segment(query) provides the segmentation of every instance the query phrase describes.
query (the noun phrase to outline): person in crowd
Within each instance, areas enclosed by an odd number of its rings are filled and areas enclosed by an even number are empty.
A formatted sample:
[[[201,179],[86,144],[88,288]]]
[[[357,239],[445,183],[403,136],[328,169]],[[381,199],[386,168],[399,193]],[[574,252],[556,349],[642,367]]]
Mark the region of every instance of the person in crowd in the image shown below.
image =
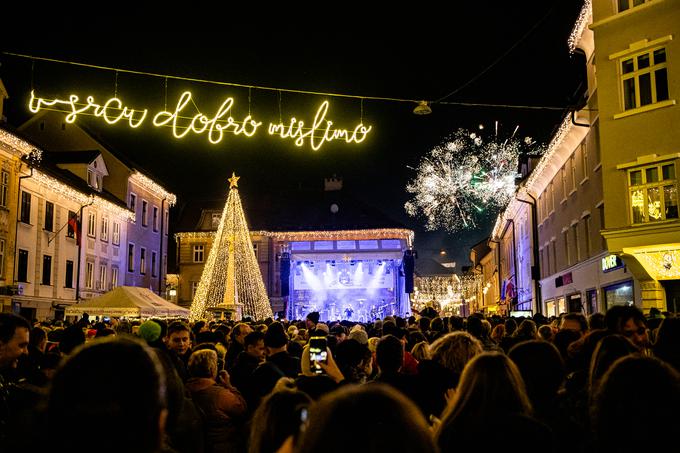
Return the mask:
[[[306,420],[307,412],[312,400],[306,393],[293,389],[289,390],[276,391],[265,397],[255,412],[251,421],[248,450],[249,453],[276,453],[286,440],[291,437],[295,439],[299,433],[300,427]]]
[[[320,316],[319,312],[314,311],[307,314],[305,321],[305,326],[308,332],[309,332],[313,331],[317,329],[317,325],[319,322]]]
[[[599,329],[606,329],[605,316],[603,313],[599,312],[595,312],[588,316],[588,331]]]
[[[301,372],[300,359],[288,353],[288,339],[283,326],[280,322],[273,322],[269,327],[264,337],[264,341],[267,351],[267,362],[270,362],[279,368],[280,371],[287,377],[295,378]]]
[[[554,333],[553,329],[550,325],[546,324],[545,325],[541,325],[538,329],[538,339],[544,340],[545,341],[552,342],[554,338]]]
[[[73,350],[86,342],[86,337],[84,332],[82,328],[77,325],[72,325],[64,329],[59,343],[59,351],[64,355],[70,355]]]
[[[607,328],[610,332],[621,334],[628,338],[639,348],[645,353],[650,345],[648,331],[646,324],[646,320],[642,312],[639,308],[633,305],[620,305],[609,308],[605,314],[605,320]]]
[[[188,359],[191,353],[191,329],[187,324],[181,321],[175,321],[168,326],[167,335],[165,339],[165,343],[169,357],[183,382],[189,378],[187,367]]]
[[[537,328],[536,324],[533,320],[529,319],[524,319],[519,325],[519,326],[513,335],[514,340],[514,344],[524,341],[537,339]]]
[[[666,317],[661,322],[657,332],[656,339],[652,350],[654,356],[673,366],[676,370],[680,372],[680,318],[674,318]]]
[[[28,354],[20,357],[18,368],[18,374],[26,379],[33,384],[44,383],[40,368],[43,356],[44,357],[47,345],[47,333],[43,327],[35,327],[31,329],[29,336]]]
[[[335,357],[338,367],[345,378],[349,383],[365,384],[372,373],[372,355],[367,345],[367,338],[365,343],[361,343],[355,339],[351,338],[337,345]]]
[[[13,381],[17,377],[15,373],[20,357],[28,355],[29,340],[31,327],[28,321],[22,317],[11,313],[0,313],[0,446],[5,443],[9,434],[9,426],[16,420],[12,420],[14,409],[12,403],[14,396],[18,391]]]
[[[669,365],[656,358],[638,355],[627,355],[617,360],[604,375],[594,396],[591,408],[591,417],[595,439],[594,451],[625,453],[638,453],[644,451],[656,452],[672,450],[672,435],[680,424],[680,374]],[[652,393],[643,390],[647,389],[653,389]]]
[[[510,349],[516,342],[514,334],[517,329],[517,322],[514,318],[510,317],[505,320],[504,325],[504,334],[499,344],[503,350],[507,353]]]
[[[455,393],[443,415],[435,434],[435,439],[441,451],[498,451],[506,448],[508,440],[514,438],[520,433],[523,437],[532,440],[522,444],[522,451],[535,452],[551,451],[553,437],[551,430],[545,425],[533,418],[533,409],[525,388],[525,384],[517,367],[507,355],[494,352],[485,352],[472,359],[465,368]],[[494,429],[488,429],[488,423],[493,420],[499,422],[494,424]]]
[[[335,336],[335,344],[338,345],[347,339],[347,332],[345,328],[341,325],[339,324],[335,324],[330,330],[330,335],[331,335]]]
[[[495,344],[500,345],[500,343],[502,339],[505,334],[505,326],[503,323],[499,323],[494,326],[491,332],[490,338]]]
[[[200,409],[203,415],[205,430],[205,449],[206,453],[229,451],[239,452],[245,449],[241,433],[244,428],[244,417],[247,410],[246,401],[237,389],[231,385],[227,370],[219,370],[217,353],[210,349],[203,349],[191,353],[188,366],[190,378],[186,384],[194,402]]]
[[[317,452],[338,453],[347,451],[348,445],[366,453],[389,453],[400,451],[431,453],[438,451],[431,437],[427,423],[414,404],[398,392],[382,384],[364,386],[345,386],[323,397],[309,409],[309,415],[296,449],[297,453]],[[294,440],[291,435],[280,451],[283,453],[291,451]]]
[[[587,320],[583,314],[579,313],[568,313],[561,317],[560,325],[559,330],[563,330],[568,329],[578,332],[580,337],[584,336],[588,331],[588,325]]]
[[[82,435],[77,435],[73,430],[98,440],[96,450],[103,453],[124,451],[145,453],[161,451],[166,416],[165,397],[166,386],[162,369],[155,354],[140,342],[130,338],[107,337],[90,343],[76,350],[61,366],[54,377],[49,396],[47,415],[48,421],[45,427],[49,432],[47,449],[55,451],[79,451],[83,449],[84,439]]]
[[[422,341],[415,344],[412,349],[411,353],[415,359],[419,362],[425,360],[429,360],[431,357],[429,350],[429,345],[426,341]]]
[[[230,335],[231,337],[227,351],[226,360],[227,371],[231,372],[232,368],[235,366],[238,355],[245,350],[245,337],[253,331],[252,327],[245,323],[238,323],[232,330]]]
[[[484,351],[492,351],[501,352],[502,350],[497,344],[493,342],[485,332],[484,323],[489,321],[484,320],[478,316],[469,316],[467,324],[467,331],[472,335],[479,340],[483,347]]]
[[[619,334],[612,334],[604,337],[598,342],[591,359],[589,370],[589,378],[588,382],[589,388],[589,393],[591,397],[596,393],[601,379],[617,359],[630,355],[641,351],[627,338]]]
[[[407,396],[411,395],[414,384],[410,376],[401,372],[404,361],[404,348],[403,344],[398,338],[393,335],[385,335],[379,340],[376,350],[376,361],[378,368],[378,373],[374,381],[390,385]]]
[[[262,332],[254,331],[245,336],[244,342],[245,348],[239,355],[233,368],[230,372],[232,384],[242,393],[246,400],[250,411],[254,411],[257,406],[261,392],[253,380],[253,374],[260,364],[265,362],[266,354],[266,349],[264,341],[265,336]]]
[[[465,331],[456,331],[446,335],[430,345],[431,359],[420,361],[418,369],[418,378],[417,391],[414,399],[426,417],[439,417],[446,406],[446,399],[454,393],[463,370],[468,361],[483,351],[481,342]]]

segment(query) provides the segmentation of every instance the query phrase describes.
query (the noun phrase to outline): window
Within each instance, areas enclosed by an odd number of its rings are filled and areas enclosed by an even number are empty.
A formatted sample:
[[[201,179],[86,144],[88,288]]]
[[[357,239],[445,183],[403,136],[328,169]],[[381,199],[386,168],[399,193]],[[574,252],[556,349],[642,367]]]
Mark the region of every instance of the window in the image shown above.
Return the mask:
[[[145,273],[146,275],[146,249],[142,247],[140,249],[140,274],[144,275]]]
[[[253,249],[256,260],[260,259],[259,258],[258,251],[258,245],[257,243],[253,243]]]
[[[583,180],[587,178],[588,176],[588,147],[586,143],[586,139],[581,143],[580,147],[581,155],[581,162],[582,168]]]
[[[193,300],[199,285],[199,282],[197,281],[192,281],[191,284],[191,299]]]
[[[4,239],[0,239],[0,279],[4,279],[4,269],[5,249],[5,241]]]
[[[44,229],[47,231],[53,231],[54,221],[54,205],[52,202],[46,201],[45,206],[45,216]]]
[[[102,217],[101,230],[101,235],[100,239],[103,241],[108,241],[108,239],[109,219],[106,217]]]
[[[71,223],[67,223],[67,237],[73,238],[75,234],[75,232]],[[68,219],[77,218],[77,214],[76,213],[72,211],[68,211]]]
[[[102,187],[101,182],[101,176],[93,171],[92,170],[88,170],[88,184],[95,189],[99,191],[101,191]]]
[[[66,262],[65,280],[64,287],[67,288],[73,288],[74,261],[68,260]]]
[[[632,223],[637,224],[678,218],[678,207],[677,184],[675,173],[675,166],[673,162],[635,168],[628,171],[629,195]]]
[[[576,170],[576,163],[575,154],[576,153],[572,154],[570,158],[571,176],[571,190],[572,192],[576,190],[577,179]]]
[[[562,198],[564,200],[566,200],[568,196],[567,172],[566,164],[562,167],[561,171],[562,189],[563,189]]]
[[[2,170],[0,173],[0,206],[7,207],[7,202],[9,191],[9,172]]]
[[[598,211],[600,223],[600,230],[604,230],[605,228],[605,219],[604,204],[602,204],[596,208],[598,208]],[[601,242],[601,246],[603,250],[607,250],[606,240],[605,240],[604,236],[600,234]]]
[[[167,255],[164,254],[163,256],[162,269],[162,273],[163,275],[167,275]]]
[[[591,242],[591,215],[586,215],[583,220],[584,224],[584,229],[585,259],[591,256],[592,247]]]
[[[157,272],[156,268],[157,264],[157,253],[154,251],[152,251],[151,258],[151,271],[152,277],[157,277]]]
[[[142,226],[147,226],[148,224],[148,204],[146,200],[142,200]]]
[[[663,101],[669,99],[666,53],[664,47],[646,51],[637,55],[624,57],[620,61],[620,71],[623,109],[628,110]]]
[[[52,261],[52,257],[48,255],[44,255],[43,258],[42,274],[42,278],[41,285],[51,285],[51,275]]]
[[[212,213],[212,228],[213,228],[217,229],[221,220],[221,214],[217,213]]]
[[[617,0],[618,10],[618,12],[622,12],[631,8],[644,4],[646,0]]]
[[[158,207],[154,206],[153,209],[153,231],[156,232],[158,231],[159,227],[158,223],[159,219],[159,211]]]
[[[571,265],[572,263],[572,255],[570,250],[569,241],[569,230],[565,229],[562,234],[563,236],[564,247],[564,251],[566,263],[567,265]]]
[[[95,237],[96,233],[96,214],[92,212],[88,214],[88,236]]]
[[[17,277],[17,281],[22,282],[27,282],[28,266],[28,251],[20,249],[18,256]]]
[[[134,193],[130,193],[130,198],[129,207],[135,214],[136,212],[136,196]]]
[[[21,200],[21,208],[20,221],[26,224],[30,224],[31,197],[31,194],[24,191],[22,191]]]
[[[574,253],[573,255],[575,259],[576,264],[577,263],[581,261],[581,249],[579,240],[578,223],[574,223],[572,226],[574,245]]]
[[[120,243],[120,225],[118,222],[114,222],[113,225],[112,243],[115,245],[119,245]]]
[[[97,283],[98,288],[96,289],[102,290],[106,290],[107,276],[107,268],[106,264],[100,264],[99,269],[99,280]]]
[[[134,270],[134,244],[130,243],[129,242],[128,249],[128,272],[133,272]]]
[[[164,228],[166,237],[168,235],[169,225],[169,212],[167,209],[165,212],[165,228]]]
[[[89,289],[92,289],[94,284],[94,263],[90,262],[86,262],[86,274],[85,287]]]
[[[552,239],[551,242],[551,248],[552,248],[551,252],[551,256],[552,260],[551,261],[552,269],[552,273],[556,273],[557,271],[557,267],[556,246],[556,240]]]
[[[551,181],[549,187],[550,194],[549,195],[549,209],[548,214],[552,213],[555,209],[555,196],[554,183],[555,182]]]
[[[112,267],[112,271],[111,286],[112,289],[117,287],[118,279],[118,271],[119,271],[117,267]]]
[[[194,245],[193,248],[193,262],[198,263],[199,263],[203,262],[204,258],[204,245]]]

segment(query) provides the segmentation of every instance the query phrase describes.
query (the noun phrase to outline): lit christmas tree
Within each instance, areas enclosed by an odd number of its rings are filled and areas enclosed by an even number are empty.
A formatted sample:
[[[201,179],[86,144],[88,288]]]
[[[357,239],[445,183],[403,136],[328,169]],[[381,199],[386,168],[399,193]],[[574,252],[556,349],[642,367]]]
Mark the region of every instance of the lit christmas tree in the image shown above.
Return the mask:
[[[206,311],[233,311],[237,318],[248,316],[258,321],[273,316],[260,270],[253,248],[248,227],[238,192],[238,177],[233,173],[230,181],[230,190],[212,246],[190,309],[190,319],[194,321],[206,318]]]

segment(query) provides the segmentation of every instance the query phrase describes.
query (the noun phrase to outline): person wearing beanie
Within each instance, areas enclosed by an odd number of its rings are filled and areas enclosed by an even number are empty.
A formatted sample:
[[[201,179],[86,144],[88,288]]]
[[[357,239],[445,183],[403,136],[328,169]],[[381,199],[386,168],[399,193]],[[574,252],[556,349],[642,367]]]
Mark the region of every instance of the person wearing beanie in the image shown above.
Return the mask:
[[[149,345],[156,343],[161,337],[161,326],[156,322],[152,320],[147,320],[139,326],[138,333],[139,337],[146,341]]]
[[[316,330],[319,331],[323,331],[325,335],[329,335],[330,331],[328,325],[324,323],[317,323],[316,326]]]
[[[368,345],[368,336],[366,332],[364,330],[360,329],[356,329],[351,332],[348,339],[352,339],[364,345]]]

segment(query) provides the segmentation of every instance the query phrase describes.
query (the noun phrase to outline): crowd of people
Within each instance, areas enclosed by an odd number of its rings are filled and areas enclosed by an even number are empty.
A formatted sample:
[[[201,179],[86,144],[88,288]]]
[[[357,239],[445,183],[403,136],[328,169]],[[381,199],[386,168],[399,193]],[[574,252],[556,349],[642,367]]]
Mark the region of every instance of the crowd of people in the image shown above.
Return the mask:
[[[320,323],[318,313],[310,313],[304,321],[186,321],[106,319],[90,321],[88,315],[75,322],[31,322],[15,314],[0,313],[0,451],[55,451],[207,452],[434,452],[511,449],[546,452],[634,452],[667,449],[680,418],[680,318],[654,309],[646,316],[635,306],[614,306],[603,314],[567,313],[558,317],[506,318],[473,314],[468,317],[440,317],[433,309],[408,318],[390,317],[370,323]],[[325,344],[326,355],[315,349]]]

